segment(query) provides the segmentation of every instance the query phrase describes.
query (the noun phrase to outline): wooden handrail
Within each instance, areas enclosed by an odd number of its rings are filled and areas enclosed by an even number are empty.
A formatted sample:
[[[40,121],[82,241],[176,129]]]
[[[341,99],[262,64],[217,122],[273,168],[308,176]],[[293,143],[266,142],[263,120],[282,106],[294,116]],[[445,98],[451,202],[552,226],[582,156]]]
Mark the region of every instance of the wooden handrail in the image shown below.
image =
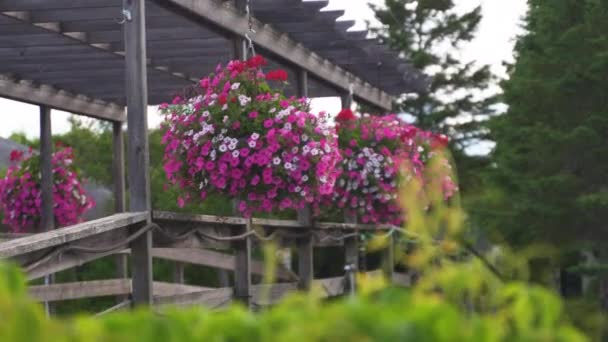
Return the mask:
[[[50,231],[32,235],[0,243],[0,258],[6,258],[21,255],[51,247],[63,245],[68,243],[114,230],[119,229],[123,229],[134,224],[145,222],[148,217],[148,213],[144,212],[138,212],[134,213],[121,213],[98,219]]]
[[[153,211],[152,217],[154,221],[163,221],[182,222],[221,225],[235,225],[244,226],[247,222],[246,218],[227,216],[201,215],[162,211]],[[399,228],[392,225],[379,225],[369,224],[347,223],[321,222],[314,222],[314,229],[326,230],[330,229],[351,230],[362,230],[383,231]],[[257,226],[261,226],[269,228],[291,228],[298,229],[309,228],[295,220],[287,220],[256,218],[252,218],[252,225]]]

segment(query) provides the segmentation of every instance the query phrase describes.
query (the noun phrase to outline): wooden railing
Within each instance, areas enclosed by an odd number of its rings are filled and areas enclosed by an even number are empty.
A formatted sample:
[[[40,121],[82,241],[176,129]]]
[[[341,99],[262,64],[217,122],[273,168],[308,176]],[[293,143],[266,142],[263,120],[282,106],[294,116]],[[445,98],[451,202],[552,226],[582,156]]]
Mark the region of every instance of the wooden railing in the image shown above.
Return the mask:
[[[233,272],[235,281],[232,287],[215,288],[183,284],[183,274],[175,278],[173,283],[154,281],[152,285],[153,300],[148,304],[160,307],[171,305],[204,305],[214,308],[223,307],[236,299],[251,307],[273,304],[292,291],[314,288],[321,289],[326,297],[338,296],[348,292],[350,276],[347,271],[341,276],[324,279],[312,279],[314,272],[312,261],[313,247],[343,246],[346,260],[354,264],[350,268],[357,268],[356,259],[348,256],[358,249],[356,235],[361,231],[382,231],[389,236],[394,227],[357,224],[298,221],[186,214],[166,212],[116,214],[105,218],[33,235],[5,234],[0,237],[0,257],[13,260],[20,264],[31,281],[111,255],[126,257],[131,255],[131,243],[140,236],[151,231],[153,241],[149,251],[144,251],[152,257],[174,262],[177,271],[185,264],[205,266]],[[134,293],[133,279],[123,270],[117,270],[118,278],[112,279],[30,286],[30,294],[41,302],[52,302],[104,296],[123,296],[124,301],[104,312],[108,312],[129,307]],[[294,247],[300,253],[297,273],[281,265],[277,265],[275,277],[278,282],[273,284],[252,283],[252,275],[264,275],[264,262],[252,259],[251,252],[254,247],[267,240],[274,240],[280,247]],[[387,248],[383,255],[383,269],[370,272],[384,275],[397,284],[408,286],[411,280],[407,274],[394,273],[392,248]],[[134,261],[131,267],[138,267]],[[134,278],[139,272],[132,272]]]

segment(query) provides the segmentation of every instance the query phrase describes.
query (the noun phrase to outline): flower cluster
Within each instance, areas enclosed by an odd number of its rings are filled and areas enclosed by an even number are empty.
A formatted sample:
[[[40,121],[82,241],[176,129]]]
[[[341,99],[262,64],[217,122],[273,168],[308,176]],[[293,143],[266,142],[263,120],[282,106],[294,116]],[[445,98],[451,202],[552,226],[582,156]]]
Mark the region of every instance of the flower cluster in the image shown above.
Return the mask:
[[[310,113],[307,99],[287,98],[269,86],[266,80],[285,81],[288,75],[282,70],[270,71],[266,76],[259,67],[265,64],[265,59],[257,56],[247,61],[230,61],[226,67],[218,66],[215,73],[201,80],[193,95],[184,98],[176,97],[171,104],[164,104],[159,107],[165,116],[163,142],[165,146],[164,169],[170,182],[184,190],[184,195],[178,199],[180,205],[193,198],[205,199],[211,193],[226,195],[239,200],[237,209],[248,218],[255,212],[270,212],[276,209],[298,209],[310,204],[317,209],[321,197],[332,193],[338,173],[336,166],[340,159],[335,130],[327,124],[326,114],[314,115]]]
[[[0,179],[0,203],[4,216],[3,223],[9,225],[14,232],[23,232],[38,228],[41,217],[41,186],[40,157],[31,151],[25,157],[22,151],[12,151],[10,157],[14,164],[8,168],[5,178]],[[52,155],[53,191],[53,208],[55,223],[58,227],[72,225],[80,222],[83,214],[95,205],[94,200],[86,195],[81,181],[73,165],[73,156],[71,148],[61,148]]]
[[[394,115],[380,116],[373,116],[365,114],[358,118],[349,110],[345,109],[339,113],[336,119],[336,125],[338,129],[340,149],[344,158],[341,163],[341,175],[338,180],[331,200],[348,213],[356,216],[364,223],[388,223],[397,225],[402,222],[401,210],[396,200],[398,192],[398,177],[401,165],[407,161],[411,163],[413,173],[419,175],[423,165],[416,144],[416,135],[418,130],[413,126],[405,124]]]
[[[330,199],[348,214],[354,215],[364,223],[386,223],[398,225],[402,223],[403,215],[397,199],[401,171],[405,165],[406,177],[415,177],[424,184],[428,181],[425,168],[440,146],[447,142],[445,138],[419,129],[402,121],[394,114],[383,116],[372,116],[366,113],[357,118],[350,110],[344,109],[336,116],[336,125],[338,129],[340,150],[344,158],[341,163],[341,175],[337,181],[335,190]],[[456,189],[448,173],[442,172],[440,176],[444,185],[444,195],[447,200]],[[450,166],[446,159],[443,166]]]
[[[432,187],[440,189],[444,200],[449,200],[458,190],[457,184],[453,178],[453,172],[451,163],[444,152],[447,148],[449,142],[447,137],[441,134],[437,134],[427,131],[419,130],[416,137],[416,141],[418,145],[418,150],[420,153],[420,160],[425,167],[424,180],[424,184],[429,184],[438,185]],[[439,184],[433,184],[437,182]]]

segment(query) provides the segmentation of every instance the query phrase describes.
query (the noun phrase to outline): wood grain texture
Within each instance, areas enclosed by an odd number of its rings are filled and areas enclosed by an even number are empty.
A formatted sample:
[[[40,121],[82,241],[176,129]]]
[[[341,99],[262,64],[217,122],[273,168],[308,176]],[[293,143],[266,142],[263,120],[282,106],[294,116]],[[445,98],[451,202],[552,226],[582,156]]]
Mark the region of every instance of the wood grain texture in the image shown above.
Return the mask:
[[[190,248],[186,249],[172,248],[154,248],[152,251],[153,257],[174,261],[182,263],[187,263],[212,267],[227,270],[234,271],[236,262],[234,255],[209,250]],[[276,277],[282,280],[295,280],[296,275],[285,269],[280,265],[278,265]],[[264,262],[251,260],[251,273],[260,275],[264,275]]]
[[[40,250],[51,247],[58,246],[71,242],[80,240],[114,230],[124,229],[134,224],[145,222],[149,215],[144,212],[135,212],[131,213],[122,213],[62,228],[47,232],[32,235],[0,243],[0,258],[12,257]]]

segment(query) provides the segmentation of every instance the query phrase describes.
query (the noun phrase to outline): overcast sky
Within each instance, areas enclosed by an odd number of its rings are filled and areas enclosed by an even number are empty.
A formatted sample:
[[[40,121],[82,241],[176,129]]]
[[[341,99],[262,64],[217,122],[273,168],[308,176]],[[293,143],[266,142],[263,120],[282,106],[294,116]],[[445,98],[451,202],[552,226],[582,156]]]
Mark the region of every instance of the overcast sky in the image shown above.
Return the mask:
[[[473,7],[477,4],[481,3],[483,7],[483,20],[480,26],[476,39],[464,49],[461,57],[465,60],[473,60],[481,64],[490,64],[499,75],[504,75],[503,61],[511,61],[514,38],[520,31],[520,18],[525,14],[526,6],[526,0],[455,0],[461,10],[465,10]],[[14,132],[24,132],[31,137],[36,137],[39,133],[39,120],[38,107],[18,102],[0,98],[0,113],[3,117],[0,127],[0,136],[7,137]],[[346,14],[340,19],[357,20],[356,24],[352,29],[364,29],[366,20],[374,20],[373,13],[369,8],[366,0],[330,0],[330,5],[325,9],[346,9]],[[54,133],[63,133],[69,128],[67,123],[68,113],[53,110],[52,115],[52,128]],[[321,99],[313,101],[313,110],[320,111],[337,112],[340,108],[340,100],[334,99]],[[149,120],[152,127],[157,126],[160,121],[159,117],[151,112]],[[381,4],[383,0],[371,0],[372,3]]]

